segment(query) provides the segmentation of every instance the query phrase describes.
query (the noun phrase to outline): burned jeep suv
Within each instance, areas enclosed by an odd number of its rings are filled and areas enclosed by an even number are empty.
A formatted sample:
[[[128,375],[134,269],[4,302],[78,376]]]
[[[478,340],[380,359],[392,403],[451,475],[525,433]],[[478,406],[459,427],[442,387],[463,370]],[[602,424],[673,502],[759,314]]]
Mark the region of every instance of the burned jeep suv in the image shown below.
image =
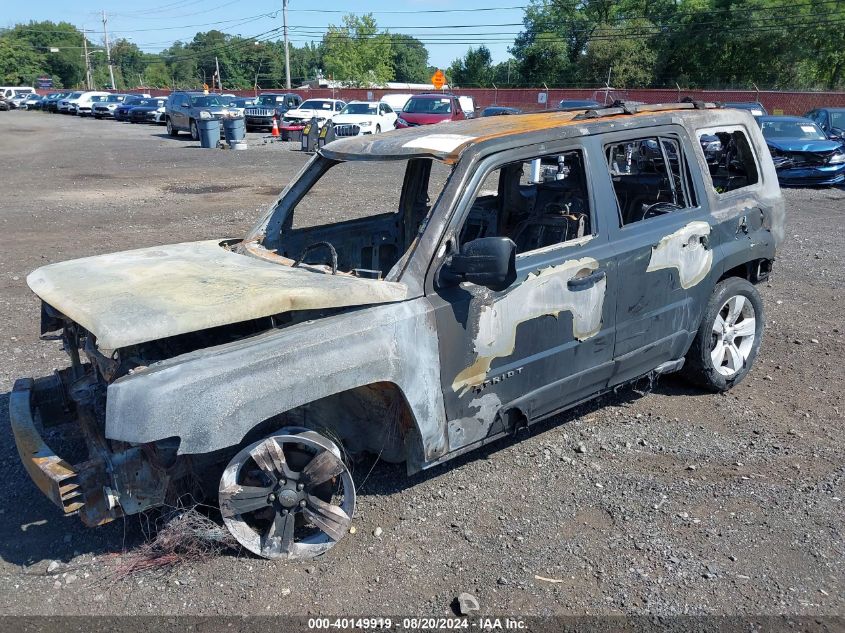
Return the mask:
[[[11,396],[11,423],[23,464],[38,487],[61,508],[91,526],[171,502],[188,489],[217,498],[224,523],[243,547],[263,557],[310,557],[326,551],[348,532],[355,510],[355,489],[347,461],[367,452],[405,465],[411,475],[631,381],[679,370],[707,390],[728,390],[746,375],[755,360],[763,330],[763,307],[755,284],[768,277],[783,230],[784,207],[771,157],[751,114],[705,104],[621,105],[604,109],[475,119],[378,135],[340,139],[321,148],[246,237],[169,245],[52,264],[32,272],[27,283],[42,300],[41,331],[64,345],[71,365],[51,377],[18,380]],[[702,145],[716,138],[722,151],[706,157]]]

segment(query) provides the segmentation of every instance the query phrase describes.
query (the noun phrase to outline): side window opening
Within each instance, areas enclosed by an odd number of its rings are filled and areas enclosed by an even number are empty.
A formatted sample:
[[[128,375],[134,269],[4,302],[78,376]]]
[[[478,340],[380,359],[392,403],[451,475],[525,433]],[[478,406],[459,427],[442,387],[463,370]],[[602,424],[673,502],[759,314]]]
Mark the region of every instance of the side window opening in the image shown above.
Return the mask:
[[[649,137],[627,140],[605,146],[605,152],[617,202],[621,226],[693,207],[697,204],[688,163],[678,140],[670,137]]]
[[[707,162],[713,186],[718,193],[725,193],[756,184],[759,178],[753,152],[746,136],[742,131],[734,129],[713,129],[699,132],[699,140]]]
[[[490,173],[481,184],[459,237],[461,244],[483,237],[508,237],[515,242],[519,254],[580,238],[592,234],[592,225],[584,159],[581,149],[505,164]]]

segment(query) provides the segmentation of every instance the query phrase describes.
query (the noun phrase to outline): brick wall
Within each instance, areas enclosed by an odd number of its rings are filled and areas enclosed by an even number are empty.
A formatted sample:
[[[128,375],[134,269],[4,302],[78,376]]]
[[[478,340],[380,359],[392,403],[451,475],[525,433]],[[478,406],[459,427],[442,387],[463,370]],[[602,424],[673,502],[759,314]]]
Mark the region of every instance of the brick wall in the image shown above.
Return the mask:
[[[648,103],[676,102],[688,96],[698,100],[727,102],[760,101],[771,113],[801,115],[818,106],[845,107],[845,92],[826,92],[707,90],[645,89],[611,91],[607,96],[608,103],[617,98]],[[467,89],[454,91],[460,95],[472,96],[479,108],[494,104],[521,108],[527,111],[542,110],[547,106],[538,103],[538,95],[543,89]],[[313,97],[339,98],[345,100],[367,100],[370,94],[375,100],[387,93],[403,93],[401,90],[327,89],[291,90],[304,98]],[[548,96],[548,108],[554,108],[561,99],[595,99],[601,103],[605,102],[605,91],[589,89],[550,89]],[[254,90],[236,90],[231,92],[240,96],[255,96]],[[155,96],[166,96],[171,91],[148,89],[149,93]],[[258,92],[284,92],[284,89],[265,89]]]

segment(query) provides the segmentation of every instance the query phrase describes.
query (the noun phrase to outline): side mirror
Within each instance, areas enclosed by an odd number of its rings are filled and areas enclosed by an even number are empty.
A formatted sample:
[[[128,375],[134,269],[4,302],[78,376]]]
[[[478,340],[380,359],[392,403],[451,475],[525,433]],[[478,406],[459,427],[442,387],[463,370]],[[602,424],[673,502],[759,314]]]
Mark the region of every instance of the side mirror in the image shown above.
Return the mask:
[[[453,285],[464,281],[496,291],[504,290],[516,280],[515,262],[516,246],[511,239],[503,237],[486,237],[471,241],[463,245],[459,254],[454,254],[440,269],[439,281],[444,285]]]
[[[845,141],[845,130],[838,128],[831,128],[827,130],[826,129],[828,138],[832,140],[836,140]]]

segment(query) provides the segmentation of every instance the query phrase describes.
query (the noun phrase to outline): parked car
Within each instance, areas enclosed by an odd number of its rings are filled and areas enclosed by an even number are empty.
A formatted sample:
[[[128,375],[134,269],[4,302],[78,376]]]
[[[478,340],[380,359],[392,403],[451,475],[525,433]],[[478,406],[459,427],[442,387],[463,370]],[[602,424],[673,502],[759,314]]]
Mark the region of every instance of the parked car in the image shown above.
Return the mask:
[[[114,108],[112,117],[117,121],[129,121],[129,113],[132,108],[144,101],[147,97],[140,95],[130,95],[125,98],[122,103],[121,103]]]
[[[399,114],[396,125],[397,129],[426,125],[448,121],[464,120],[466,117],[456,96],[448,94],[434,93],[436,94],[422,94],[411,97]]]
[[[804,116],[814,121],[825,133],[829,139],[845,143],[845,108],[822,107],[809,112]]]
[[[25,101],[29,98],[29,93],[17,93],[7,99],[11,109],[24,109],[24,105]]]
[[[521,114],[522,110],[514,107],[498,106],[494,105],[483,109],[480,114],[481,117],[485,117],[507,115],[514,115]]]
[[[8,111],[11,109],[9,104],[5,97],[1,96],[0,97],[0,111]]]
[[[83,93],[85,91],[76,91],[70,93],[60,100],[57,107],[57,112],[64,114],[69,114],[73,113],[73,107],[78,99]]]
[[[57,93],[53,93],[49,95],[45,104],[42,108],[42,110],[54,113],[58,112],[58,107],[61,101],[67,97],[72,93],[68,92],[59,92]]]
[[[144,99],[135,104],[129,109],[127,119],[132,123],[146,123],[165,124],[167,98],[163,97],[153,97]]]
[[[267,93],[258,96],[254,104],[244,109],[245,124],[247,131],[266,130],[272,130],[274,119],[278,126],[287,111],[299,107],[302,102],[300,95],[289,93]]]
[[[566,99],[559,101],[558,109],[564,111],[577,111],[593,109],[599,109],[605,107],[605,106],[594,100],[587,100]]]
[[[769,114],[765,107],[760,102],[727,102],[721,105],[727,108],[739,109],[749,111],[755,118],[759,119],[759,117],[766,116]]]
[[[313,98],[304,101],[296,108],[291,109],[286,112],[283,118],[284,121],[290,123],[299,123],[303,124],[316,117],[320,128],[324,125],[326,121],[331,119],[342,110],[346,105],[345,101],[334,99]]]
[[[339,137],[376,134],[394,129],[397,115],[388,104],[377,101],[352,101],[346,105],[340,113],[333,116],[331,121],[334,127],[335,135]]]
[[[128,94],[109,94],[107,97],[93,104],[92,113],[95,119],[109,118],[113,118],[117,108],[129,98],[132,96]]]
[[[380,100],[390,106],[392,110],[398,114],[400,113],[410,98],[415,95],[408,93],[392,93],[383,95]]]
[[[89,91],[81,94],[72,105],[74,113],[81,117],[91,116],[92,112],[93,104],[107,98],[111,94],[104,91]]]
[[[218,500],[224,523],[244,548],[266,558],[309,558],[326,552],[349,531],[355,508],[355,487],[344,459],[369,452],[416,474],[616,388],[678,370],[706,390],[725,392],[752,371],[766,321],[757,284],[767,280],[784,234],[784,203],[760,129],[747,113],[683,103],[615,109],[589,119],[561,112],[454,122],[446,135],[421,128],[337,140],[322,147],[245,239],[219,239],[146,248],[47,265],[29,274],[27,283],[41,301],[40,332],[68,352],[70,367],[36,380],[20,378],[8,398],[11,426],[23,465],[36,484],[64,512],[94,526],[170,502],[188,489]],[[739,149],[733,161],[715,174],[702,173],[700,135],[725,135]],[[50,426],[50,442],[69,434],[87,446],[87,455],[65,460],[42,439],[41,424]],[[631,160],[632,151],[651,140],[678,160]],[[351,184],[386,180],[396,186],[395,198],[375,201],[371,188]]]
[[[237,97],[236,96],[230,98],[226,105],[230,115],[241,117],[244,117],[246,108],[254,105],[255,99],[251,98]]]
[[[801,117],[779,116],[763,116],[758,119],[765,139],[773,159],[781,185],[799,186],[804,185],[835,185],[845,183],[845,149],[841,142],[828,139],[824,132],[810,119]]]
[[[221,119],[229,115],[229,97],[213,93],[207,94],[200,92],[174,92],[169,96],[166,106],[165,119],[168,135],[177,136],[180,131],[189,132],[192,139],[199,140],[199,129],[196,122],[202,119]]]
[[[21,106],[23,109],[32,110],[40,110],[43,103],[44,97],[35,93],[30,93],[32,94],[27,95]]]

